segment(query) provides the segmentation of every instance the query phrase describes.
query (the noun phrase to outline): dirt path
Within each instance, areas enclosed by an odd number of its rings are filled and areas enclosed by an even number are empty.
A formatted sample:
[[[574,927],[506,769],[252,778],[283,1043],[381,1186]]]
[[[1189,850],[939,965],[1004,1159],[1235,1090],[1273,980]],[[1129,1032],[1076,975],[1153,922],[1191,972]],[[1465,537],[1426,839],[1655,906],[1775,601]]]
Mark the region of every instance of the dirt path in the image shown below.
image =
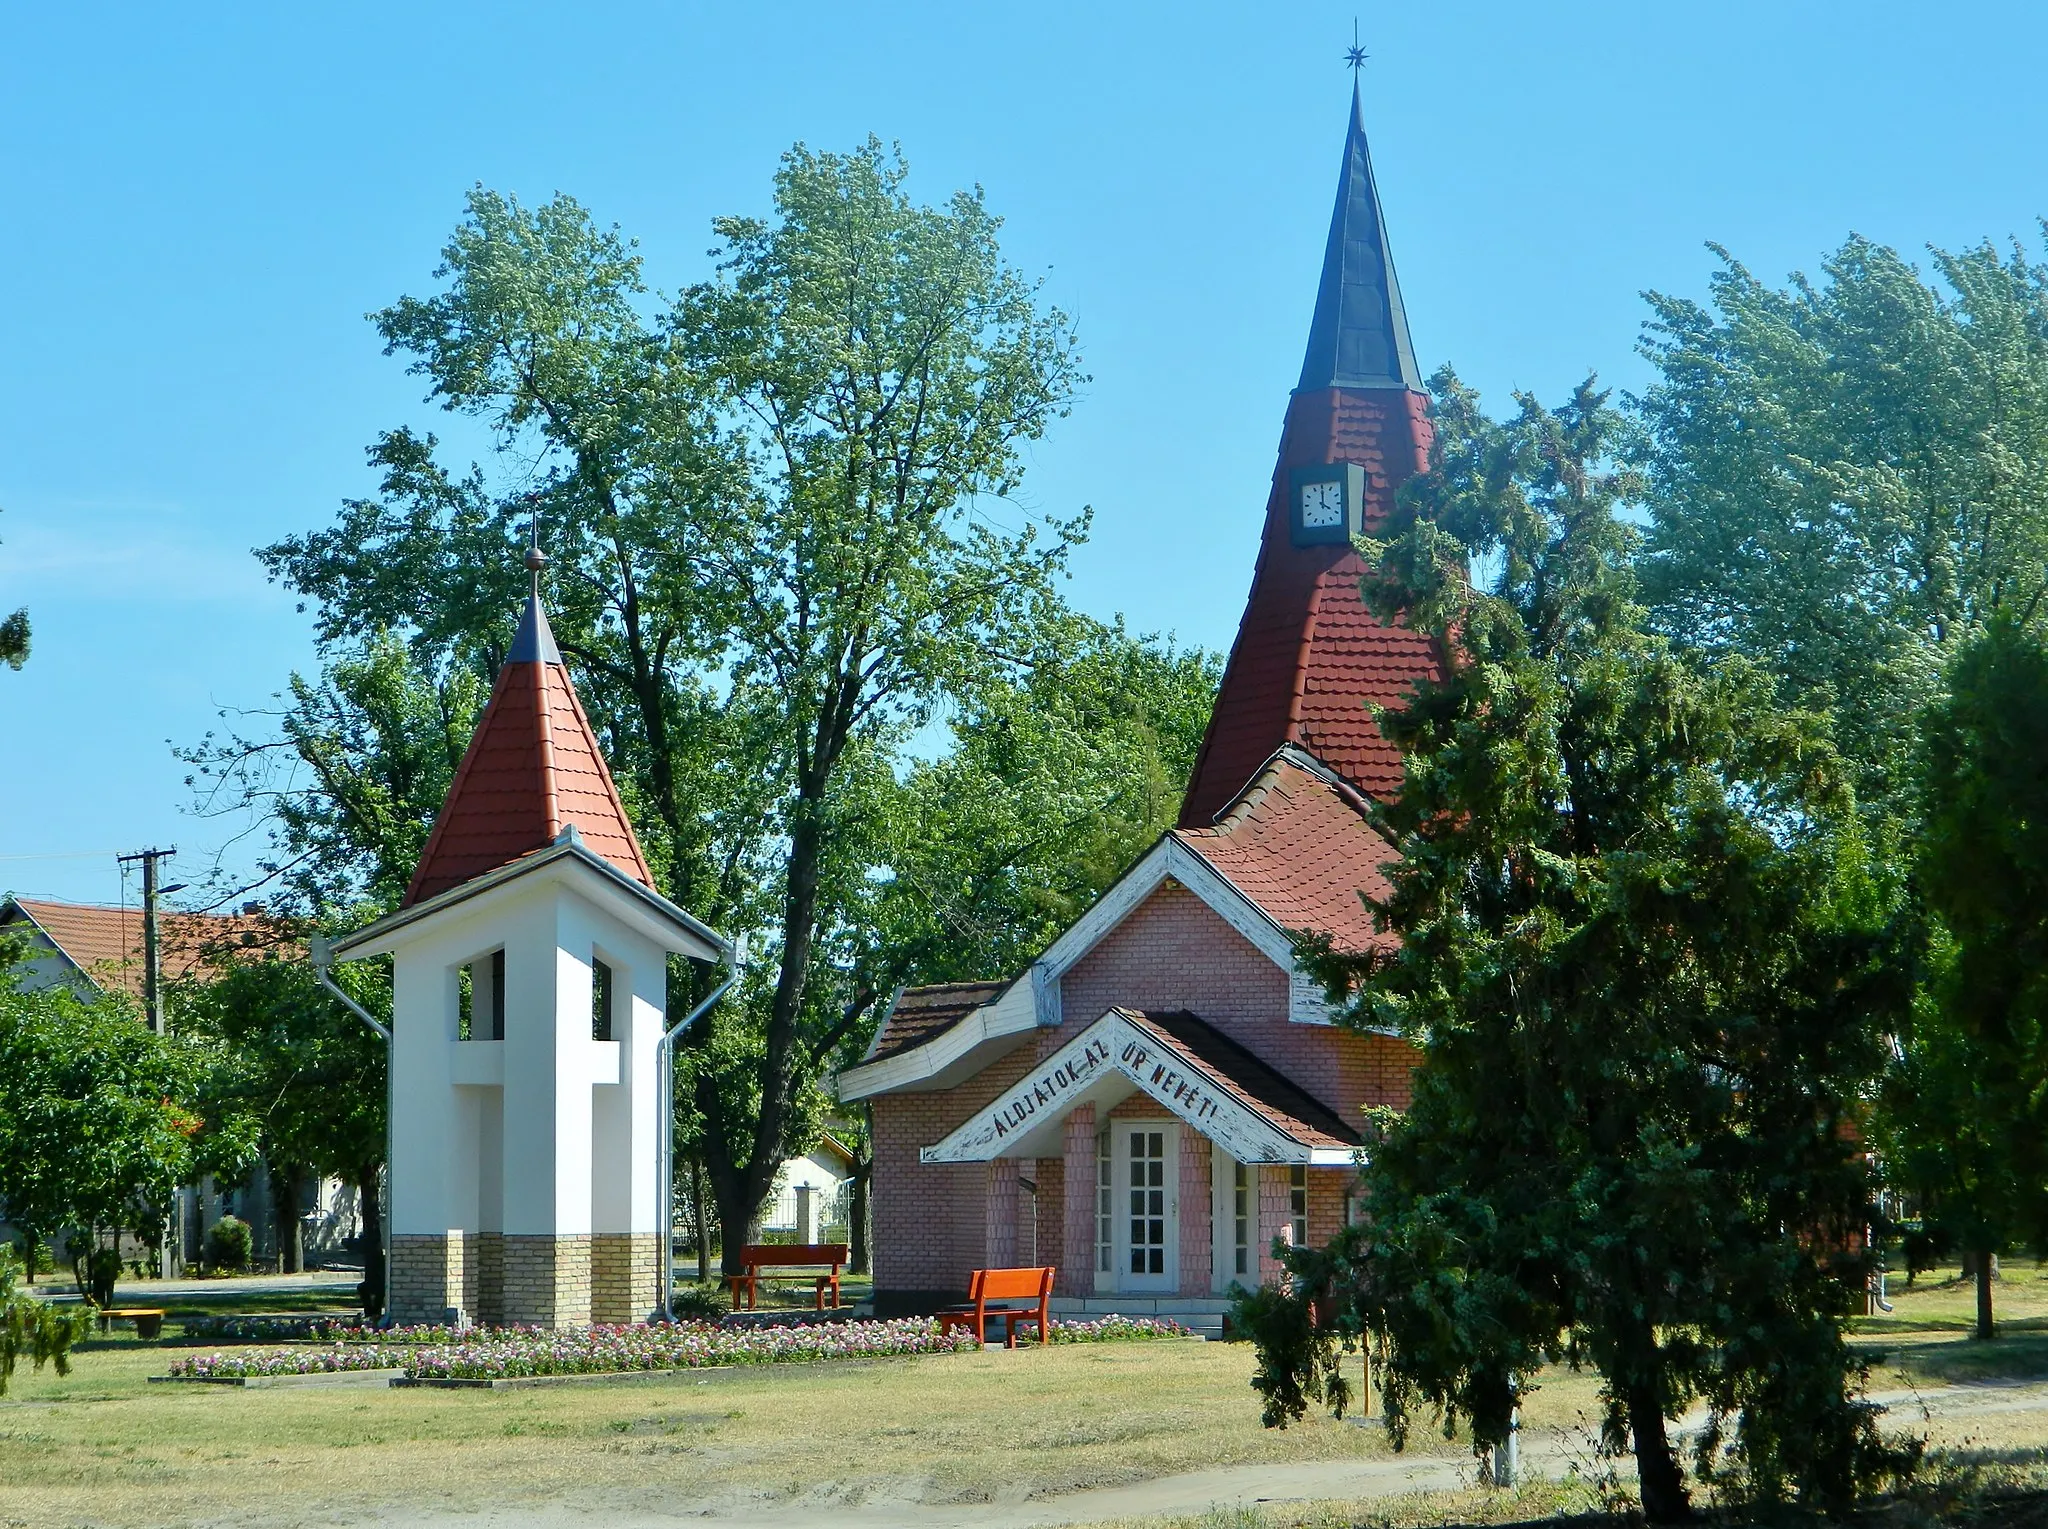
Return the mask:
[[[803,1499],[680,1503],[658,1511],[599,1492],[549,1504],[527,1503],[481,1507],[473,1513],[426,1517],[392,1512],[369,1522],[418,1524],[429,1529],[482,1529],[523,1524],[551,1529],[659,1529],[814,1529],[1059,1529],[1108,1521],[1200,1514],[1212,1509],[1336,1500],[1366,1500],[1473,1485],[1474,1465],[1469,1457],[1415,1455],[1388,1460],[1340,1461],[1235,1467],[1178,1474],[1116,1488],[1103,1488],[1026,1501],[931,1504],[908,1494],[897,1499],[871,1495],[852,1505],[826,1493]],[[2048,1411],[2048,1382],[1960,1385],[1873,1395],[1903,1421],[1918,1419],[1923,1407],[1931,1418],[1953,1420],[1998,1413]],[[1579,1442],[1554,1434],[1525,1436],[1521,1462],[1525,1477],[1558,1476],[1585,1457]]]

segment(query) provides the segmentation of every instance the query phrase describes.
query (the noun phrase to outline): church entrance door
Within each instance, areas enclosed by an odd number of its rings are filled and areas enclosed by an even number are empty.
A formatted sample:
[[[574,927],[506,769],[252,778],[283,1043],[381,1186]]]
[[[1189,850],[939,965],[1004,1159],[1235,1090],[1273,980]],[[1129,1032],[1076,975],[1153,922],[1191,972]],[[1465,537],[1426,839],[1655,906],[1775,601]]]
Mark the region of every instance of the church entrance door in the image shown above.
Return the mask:
[[[1148,1121],[1112,1125],[1116,1164],[1116,1289],[1126,1292],[1171,1291],[1178,1287],[1178,1124]]]

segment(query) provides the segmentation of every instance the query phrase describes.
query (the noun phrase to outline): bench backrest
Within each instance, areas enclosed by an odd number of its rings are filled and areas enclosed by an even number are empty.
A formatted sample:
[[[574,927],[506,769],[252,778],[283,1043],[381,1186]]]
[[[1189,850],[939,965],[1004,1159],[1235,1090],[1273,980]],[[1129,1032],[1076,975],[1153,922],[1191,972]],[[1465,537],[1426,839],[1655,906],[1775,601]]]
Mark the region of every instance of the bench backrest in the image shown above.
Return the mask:
[[[1036,1300],[1049,1297],[1055,1274],[1054,1267],[1039,1268],[992,1269],[976,1270],[972,1275],[969,1299],[977,1302],[996,1299],[1030,1298]]]
[[[848,1248],[845,1244],[769,1244],[765,1245],[746,1245],[743,1250],[743,1264],[749,1268],[827,1265],[838,1266],[847,1262]]]

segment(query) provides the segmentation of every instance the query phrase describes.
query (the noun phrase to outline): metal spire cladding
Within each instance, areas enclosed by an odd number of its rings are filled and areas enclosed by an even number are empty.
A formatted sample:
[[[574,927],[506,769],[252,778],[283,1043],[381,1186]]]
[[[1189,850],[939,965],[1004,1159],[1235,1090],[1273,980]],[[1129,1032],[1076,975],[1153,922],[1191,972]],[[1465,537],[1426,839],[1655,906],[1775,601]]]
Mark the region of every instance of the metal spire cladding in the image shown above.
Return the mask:
[[[1374,797],[1397,789],[1403,773],[1398,751],[1381,735],[1372,707],[1401,704],[1418,679],[1437,673],[1437,653],[1426,634],[1379,623],[1366,608],[1359,590],[1363,567],[1347,538],[1323,538],[1311,545],[1295,534],[1291,502],[1301,474],[1339,464],[1356,468],[1361,491],[1351,531],[1376,536],[1388,520],[1400,482],[1427,469],[1432,430],[1391,260],[1363,131],[1359,93],[1355,83],[1344,160],[1301,378],[1289,401],[1251,591],[1182,809],[1181,828],[1204,829],[1226,811],[1284,745],[1297,746],[1353,789]]]
[[[649,869],[587,717],[573,689],[538,593],[537,551],[528,555],[537,575],[505,661],[401,905],[409,907],[554,843],[566,827],[574,825],[586,847],[638,882],[652,887]]]
[[[1339,387],[1367,389],[1400,388],[1420,392],[1423,386],[1415,358],[1378,194],[1363,122],[1360,90],[1354,79],[1352,111],[1311,328],[1297,390]]]

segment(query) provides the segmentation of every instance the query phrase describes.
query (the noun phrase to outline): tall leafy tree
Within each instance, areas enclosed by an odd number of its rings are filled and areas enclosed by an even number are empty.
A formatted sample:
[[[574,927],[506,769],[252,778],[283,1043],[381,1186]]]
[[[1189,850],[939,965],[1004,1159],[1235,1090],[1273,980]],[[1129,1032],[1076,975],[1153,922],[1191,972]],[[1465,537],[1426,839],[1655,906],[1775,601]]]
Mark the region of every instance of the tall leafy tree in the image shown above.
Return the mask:
[[[1714,653],[1745,653],[1778,675],[1790,704],[1836,710],[1838,737],[1869,804],[1904,811],[1912,794],[1912,720],[1935,694],[1952,647],[1999,608],[2035,618],[2048,585],[2048,292],[2040,263],[1986,244],[1957,254],[1931,251],[1932,283],[1895,251],[1855,237],[1826,262],[1820,279],[1773,289],[1725,254],[1708,305],[1656,294],[1644,349],[1660,374],[1639,405],[1648,436],[1646,596],[1663,631]]]
[[[1917,869],[1922,894],[1936,923],[1929,982],[1902,1041],[1902,1058],[1890,1091],[1897,1175],[1922,1196],[1929,1218],[1976,1256],[1977,1337],[1993,1336],[1993,1262],[2017,1241],[2048,1241],[2048,642],[2008,611],[1962,647],[1949,671],[1945,695],[1927,710],[1921,734],[1921,792]]]
[[[1449,373],[1436,378],[1438,443],[1433,471],[1403,498],[1409,522],[1376,555],[1366,594],[1383,617],[1422,623],[1445,645],[1448,677],[1382,721],[1407,761],[1402,791],[1373,815],[1396,854],[1378,923],[1399,941],[1364,960],[1318,952],[1319,967],[1351,1023],[1398,1028],[1422,1050],[1409,1112],[1382,1120],[1364,1172],[1371,1220],[1296,1264],[1303,1288],[1252,1302],[1273,1420],[1334,1392],[1329,1340],[1306,1322],[1308,1302],[1327,1299],[1379,1352],[1392,1437],[1403,1441],[1419,1407],[1468,1426],[1480,1448],[1503,1440],[1517,1394],[1545,1362],[1588,1364],[1602,1376],[1607,1447],[1633,1451],[1644,1513],[1659,1522],[1686,1516],[1690,1494],[1668,1422],[1700,1400],[1712,1415],[1695,1460],[1708,1470],[1730,1439],[1750,1490],[1822,1507],[1843,1501],[1886,1464],[1841,1326],[1861,1300],[1856,1244],[1871,1198],[1852,1134],[1860,1091],[1879,1065],[1881,1027],[1901,998],[1887,946],[1890,902],[1861,863],[1852,795],[1816,718],[1776,706],[1768,674],[1738,657],[1695,665],[1647,630],[1630,571],[1635,534],[1616,512],[1637,484],[1610,466],[1621,423],[1589,382],[1556,411],[1523,396],[1515,419],[1497,426]],[[1467,581],[1468,559],[1491,572],[1484,588]]]
[[[383,1311],[382,1224],[377,1192],[386,1149],[386,1047],[379,1037],[322,989],[295,946],[275,952],[228,950],[173,986],[168,1004],[177,1032],[216,1042],[221,1062],[209,1081],[206,1100],[211,1112],[244,1119],[255,1129],[272,1177],[277,1240],[287,1268],[298,1268],[298,1189],[307,1177],[336,1176],[358,1189],[367,1301],[373,1314]],[[351,969],[336,976],[358,988],[357,1000],[389,1012],[388,987],[376,972]]]
[[[1175,820],[1221,677],[1217,657],[1076,616],[1053,630],[1021,679],[983,687],[950,718],[951,748],[914,764],[880,793],[872,871],[840,965],[851,973],[850,1002],[868,1004],[903,985],[1012,975],[1064,929]],[[861,1025],[849,1039],[864,1048],[872,1026]]]
[[[403,634],[428,670],[459,663],[485,676],[502,650],[520,581],[513,549],[536,513],[546,531],[556,632],[644,835],[665,892],[713,924],[766,934],[760,979],[693,1039],[718,1065],[693,1067],[707,1165],[729,1248],[735,1250],[809,1108],[819,1070],[857,1024],[830,958],[865,882],[873,798],[896,750],[944,704],[1018,673],[1057,606],[1052,585],[1081,522],[1007,530],[987,511],[1017,484],[1021,448],[1064,410],[1078,379],[1070,324],[1000,257],[996,222],[975,192],[929,208],[909,199],[902,162],[871,141],[845,156],[793,149],[777,174],[773,217],[719,221],[724,260],[717,274],[664,305],[647,291],[636,249],[563,196],[535,210],[480,189],[445,252],[437,294],[403,300],[374,317],[389,346],[429,382],[430,396],[492,428],[505,472],[447,471],[429,438],[393,431],[372,452],[385,477],[378,498],[346,505],[339,525],[266,550],[272,571],[315,603],[323,641],[360,644],[384,629]]]

